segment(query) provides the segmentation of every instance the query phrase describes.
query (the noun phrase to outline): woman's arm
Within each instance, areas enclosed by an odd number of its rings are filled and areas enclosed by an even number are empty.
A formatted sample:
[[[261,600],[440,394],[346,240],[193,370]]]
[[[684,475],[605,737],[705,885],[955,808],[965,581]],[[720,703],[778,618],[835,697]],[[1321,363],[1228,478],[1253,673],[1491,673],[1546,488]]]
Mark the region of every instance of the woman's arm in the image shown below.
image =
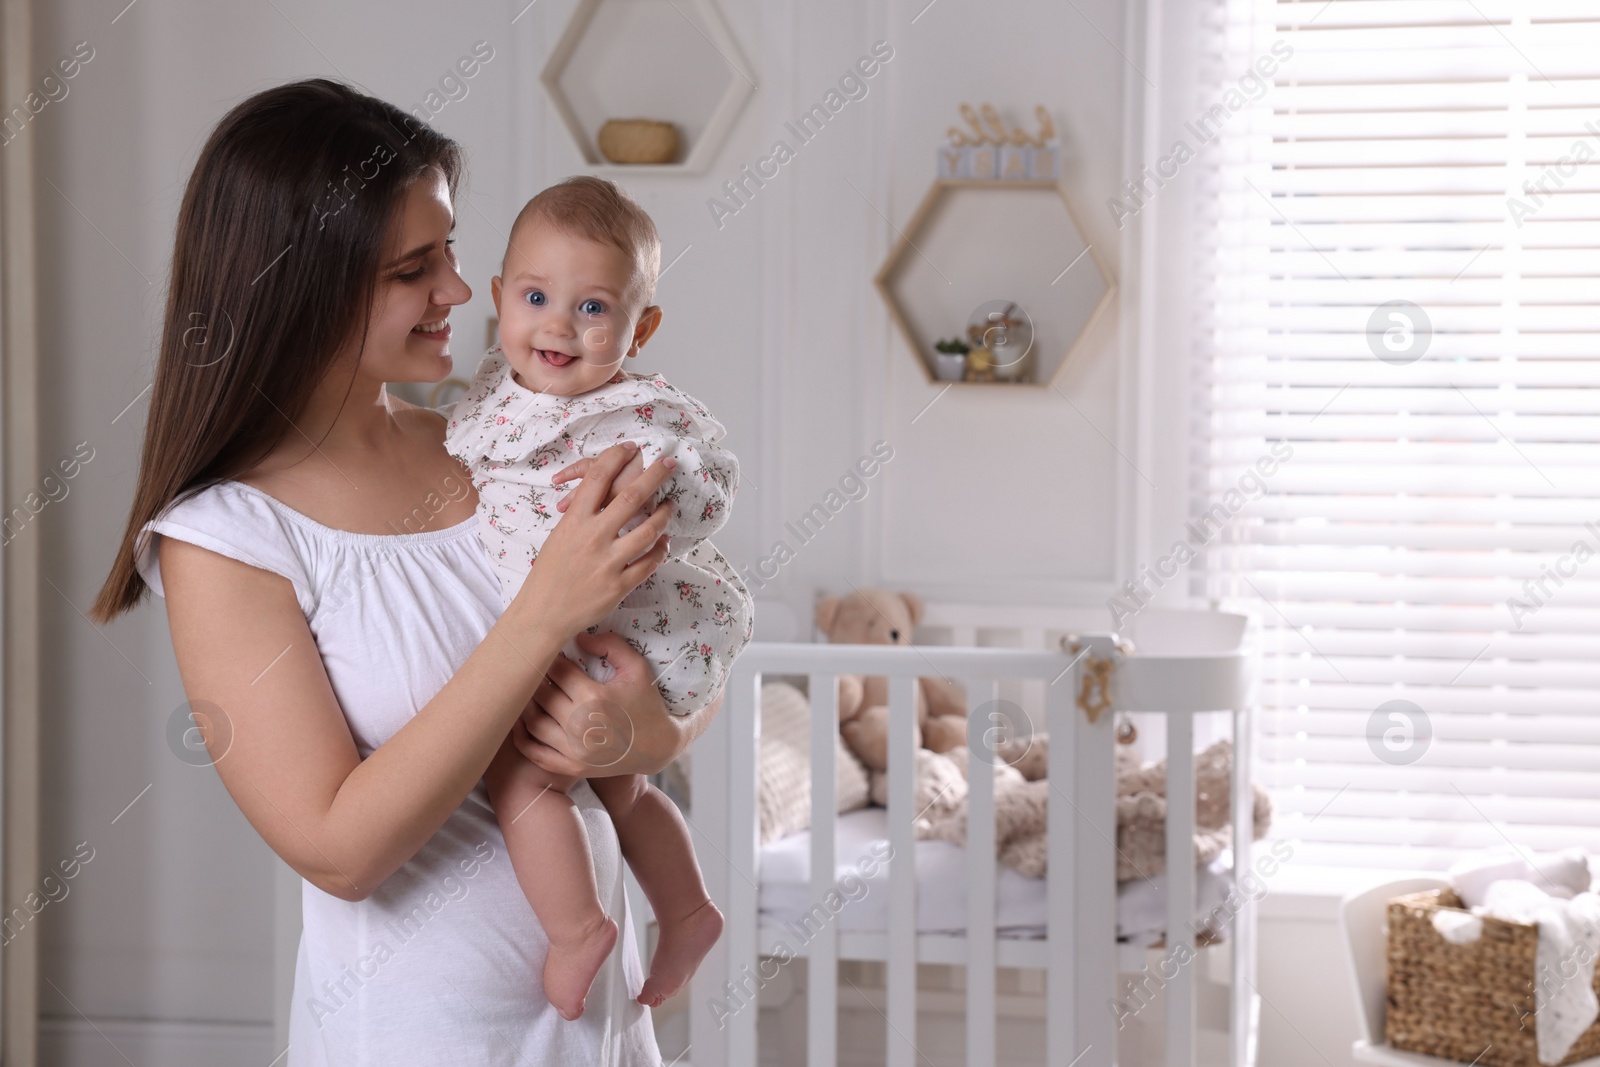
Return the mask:
[[[214,704],[231,728],[231,744],[222,751],[224,732],[212,731],[205,738],[225,786],[261,836],[295,870],[324,891],[347,900],[364,899],[432,836],[474,787],[570,635],[597,621],[657,566],[665,554],[663,531],[672,508],[658,508],[643,525],[619,538],[617,530],[655,491],[667,471],[648,472],[618,496],[616,508],[600,508],[605,490],[630,453],[620,448],[607,452],[549,538],[518,596],[455,675],[413,718],[365,760],[360,758],[291,585],[286,579],[170,537],[161,540],[160,562],[175,650],[188,699]]]

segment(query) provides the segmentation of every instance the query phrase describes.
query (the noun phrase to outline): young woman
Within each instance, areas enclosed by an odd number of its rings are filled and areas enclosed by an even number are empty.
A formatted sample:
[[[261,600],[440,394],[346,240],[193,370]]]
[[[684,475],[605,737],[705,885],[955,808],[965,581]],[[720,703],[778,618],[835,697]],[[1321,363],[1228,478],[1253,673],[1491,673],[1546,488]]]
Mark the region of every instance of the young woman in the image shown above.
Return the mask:
[[[603,970],[582,1018],[564,1022],[539,987],[546,943],[509,862],[482,780],[492,761],[529,759],[557,775],[588,776],[659,771],[708,725],[717,705],[681,719],[669,716],[644,661],[618,636],[583,634],[665,558],[668,505],[624,537],[621,528],[666,478],[659,464],[619,492],[610,485],[632,454],[621,445],[570,472],[581,480],[516,599],[506,609],[476,530],[475,493],[443,446],[444,418],[389,397],[383,382],[435,382],[448,373],[449,310],[470,298],[450,245],[461,159],[457,145],[390,106],[337,83],[315,79],[269,90],[244,101],[222,120],[201,152],[180,209],[165,325],[131,520],[94,614],[105,622],[138,604],[147,586],[163,595],[188,701],[211,719],[205,739],[225,786],[257,831],[305,880],[288,1065],[659,1064],[648,1011],[631,1000],[643,981],[631,938],[623,937],[622,967]],[[570,794],[590,836],[601,893],[620,902],[620,857],[614,831],[592,790],[582,782]],[[557,653],[573,635],[619,671],[603,686]],[[518,722],[529,703],[546,713],[529,729]]]

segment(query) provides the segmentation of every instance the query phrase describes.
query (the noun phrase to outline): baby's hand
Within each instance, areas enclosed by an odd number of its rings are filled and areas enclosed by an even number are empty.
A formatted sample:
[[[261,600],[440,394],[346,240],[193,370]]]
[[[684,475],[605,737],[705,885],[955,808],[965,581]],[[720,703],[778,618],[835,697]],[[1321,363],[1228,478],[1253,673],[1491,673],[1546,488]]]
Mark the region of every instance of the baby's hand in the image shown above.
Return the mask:
[[[613,479],[607,499],[604,503],[609,504],[627,485],[642,475],[644,468],[644,456],[642,450],[637,450],[630,461]],[[574,479],[580,479],[586,475],[593,460],[587,458],[578,461],[564,468],[552,477],[552,482],[558,484]],[[556,507],[557,511],[564,513],[570,500],[570,491],[558,501]],[[647,514],[642,508],[640,515]]]

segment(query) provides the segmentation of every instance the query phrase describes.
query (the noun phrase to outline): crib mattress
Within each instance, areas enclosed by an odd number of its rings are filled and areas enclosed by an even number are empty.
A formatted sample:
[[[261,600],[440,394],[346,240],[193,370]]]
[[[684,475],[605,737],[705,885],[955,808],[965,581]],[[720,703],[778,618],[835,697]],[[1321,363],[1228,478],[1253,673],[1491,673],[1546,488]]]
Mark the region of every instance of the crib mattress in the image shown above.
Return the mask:
[[[844,814],[837,819],[835,885],[844,901],[835,920],[841,933],[880,933],[886,930],[890,903],[888,866],[881,859],[888,854],[887,810],[871,807]],[[965,848],[943,840],[916,842],[917,931],[924,934],[962,933],[966,927],[967,892]],[[812,907],[810,880],[810,833],[801,832],[768,844],[761,849],[759,907],[764,924],[798,923]],[[1046,934],[1046,880],[1026,877],[997,864],[996,895],[996,926],[1000,937],[1041,938]],[[1165,923],[1166,888],[1163,874],[1122,884],[1118,896],[1118,935],[1134,946],[1144,946],[1160,940]],[[1227,892],[1227,854],[1197,873],[1197,916],[1214,914]]]

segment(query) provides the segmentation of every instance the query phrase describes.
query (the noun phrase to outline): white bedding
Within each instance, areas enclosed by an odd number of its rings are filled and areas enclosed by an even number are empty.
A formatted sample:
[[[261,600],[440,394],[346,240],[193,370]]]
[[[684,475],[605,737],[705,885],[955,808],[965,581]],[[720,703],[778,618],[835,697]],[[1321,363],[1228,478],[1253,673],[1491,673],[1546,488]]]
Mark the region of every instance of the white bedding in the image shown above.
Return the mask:
[[[840,932],[881,932],[886,930],[889,905],[887,811],[871,806],[841,816],[837,819],[835,884],[845,901],[837,919]],[[916,847],[918,933],[959,933],[966,929],[966,892],[965,849],[948,841],[917,841]],[[810,908],[810,832],[801,832],[768,844],[761,849],[759,907],[764,923],[799,922]],[[1046,880],[1025,877],[1000,865],[996,882],[997,928],[1004,937],[1035,938],[1046,936]],[[1118,894],[1118,935],[1136,947],[1160,941],[1165,925],[1166,886],[1164,874],[1125,883]],[[1219,907],[1228,890],[1227,852],[1209,867],[1199,870],[1197,916],[1210,915]]]

